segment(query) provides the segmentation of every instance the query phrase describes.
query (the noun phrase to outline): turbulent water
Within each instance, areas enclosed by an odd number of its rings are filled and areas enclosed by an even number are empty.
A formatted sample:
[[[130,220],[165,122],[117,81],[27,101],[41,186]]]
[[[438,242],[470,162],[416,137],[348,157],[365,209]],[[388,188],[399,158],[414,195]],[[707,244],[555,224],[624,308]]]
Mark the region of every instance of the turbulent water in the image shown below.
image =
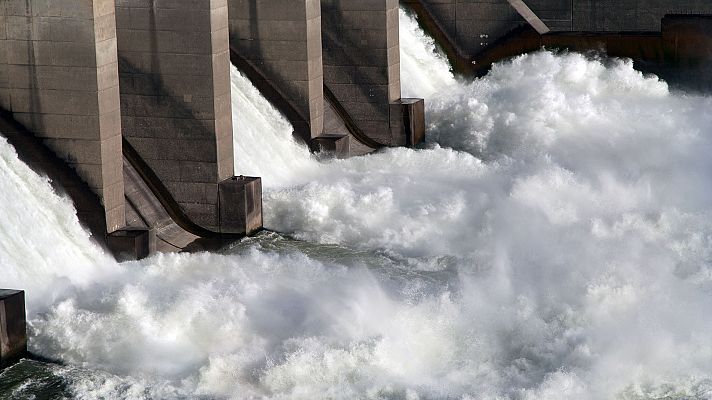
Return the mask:
[[[404,95],[426,97],[428,116],[427,149],[390,149],[348,160],[318,161],[291,139],[291,127],[235,69],[232,74],[237,172],[264,177],[266,226],[276,231],[232,245],[222,253],[156,255],[146,261],[116,264],[91,243],[78,223],[70,202],[52,192],[48,183],[20,163],[8,143],[0,142],[0,266],[0,286],[27,289],[32,352],[60,363],[26,361],[0,374],[0,398],[218,398],[319,399],[712,399],[712,183],[712,99],[672,92],[664,82],[635,71],[630,62],[540,51],[496,65],[486,78],[459,83],[411,18],[401,15]]]

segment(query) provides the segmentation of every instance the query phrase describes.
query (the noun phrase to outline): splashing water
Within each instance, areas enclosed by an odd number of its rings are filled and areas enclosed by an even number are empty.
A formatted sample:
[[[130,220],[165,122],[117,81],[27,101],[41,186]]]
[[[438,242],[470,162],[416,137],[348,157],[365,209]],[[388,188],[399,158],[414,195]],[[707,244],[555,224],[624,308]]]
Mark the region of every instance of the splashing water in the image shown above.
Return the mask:
[[[30,288],[31,346],[34,352],[66,362],[66,366],[26,362],[0,375],[0,397],[21,398],[52,387],[61,395],[78,398],[469,399],[712,399],[712,321],[707,316],[712,303],[712,200],[711,196],[712,99],[672,93],[663,81],[637,73],[630,62],[605,63],[576,54],[533,53],[496,65],[487,77],[470,83],[456,82],[411,17],[401,16],[404,78],[407,96],[427,96],[429,149],[391,149],[355,159],[318,162],[291,139],[290,126],[235,69],[232,74],[238,172],[264,177],[266,225],[303,241],[269,233],[236,244],[222,254],[158,255],[142,262],[115,265],[85,238],[67,201],[53,195],[47,183],[27,170],[4,142],[0,143],[0,183],[4,193],[0,259],[4,266],[0,285]],[[40,226],[44,229],[18,233],[19,226]]]
[[[399,21],[401,34],[400,39],[401,74],[404,79],[401,80],[401,92],[403,97],[417,97],[429,99],[439,93],[447,93],[449,88],[455,86],[456,82],[444,55],[436,48],[435,41],[419,28],[417,21],[404,10],[400,11]]]
[[[296,143],[292,138],[292,126],[259,92],[235,67],[231,66],[233,124],[235,128],[234,143],[235,155],[235,171],[239,174],[250,176],[261,176],[264,186],[268,188],[292,186],[295,179],[308,180],[312,171],[320,169],[319,163],[312,159],[307,147]],[[266,167],[266,159],[270,165]]]

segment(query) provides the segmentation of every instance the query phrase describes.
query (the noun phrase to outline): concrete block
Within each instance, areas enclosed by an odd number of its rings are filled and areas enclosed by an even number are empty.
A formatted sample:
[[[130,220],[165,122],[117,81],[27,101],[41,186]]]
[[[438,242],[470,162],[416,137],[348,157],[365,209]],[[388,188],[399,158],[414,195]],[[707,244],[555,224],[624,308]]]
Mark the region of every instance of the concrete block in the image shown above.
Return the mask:
[[[313,138],[310,143],[310,147],[311,151],[325,154],[339,158],[346,158],[350,156],[349,150],[350,148],[350,136],[346,135],[330,134],[326,135],[323,135]]]
[[[107,235],[107,246],[118,261],[139,260],[148,257],[156,248],[156,235],[154,230],[148,229],[133,228],[129,229],[119,230]]]
[[[400,110],[402,118],[402,132],[405,136],[405,142],[407,147],[414,147],[423,141],[425,137],[425,123],[424,114],[425,116],[424,100],[419,98],[404,98],[395,104],[400,105]]]
[[[26,354],[27,350],[26,315],[25,310],[25,296],[24,291],[14,290],[0,289],[0,368],[6,367],[17,361]]]
[[[231,178],[221,182],[218,186],[219,216],[219,228],[221,233],[230,234],[244,234],[249,235],[254,233],[261,229],[263,225],[262,206],[262,191],[261,178],[257,177],[252,177],[240,176]]]

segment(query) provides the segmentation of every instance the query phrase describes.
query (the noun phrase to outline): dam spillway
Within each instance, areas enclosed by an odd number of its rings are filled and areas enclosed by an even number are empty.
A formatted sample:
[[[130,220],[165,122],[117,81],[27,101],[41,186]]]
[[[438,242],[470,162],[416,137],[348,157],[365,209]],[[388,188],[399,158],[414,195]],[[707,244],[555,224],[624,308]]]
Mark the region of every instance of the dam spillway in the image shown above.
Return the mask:
[[[235,169],[229,76],[231,61],[288,120],[297,136],[313,150],[344,158],[395,146],[415,147],[425,138],[425,106],[422,98],[402,96],[398,1],[372,1],[231,1],[161,2],[97,0],[74,5],[51,2],[11,0],[3,4],[0,69],[0,104],[5,125],[15,132],[34,135],[38,140],[22,140],[21,159],[37,167],[66,163],[70,168],[65,188],[94,237],[118,253],[137,255],[169,250],[204,249],[262,230],[261,177],[240,178],[244,173]],[[605,49],[610,55],[632,57],[641,69],[675,80],[675,74],[687,77],[703,72],[710,46],[708,7],[692,2],[647,5],[644,12],[625,1],[608,10],[597,4],[539,1],[465,2],[404,1],[445,52],[457,73],[485,74],[494,62],[544,47],[578,50]],[[34,157],[48,149],[54,153],[54,157]],[[626,19],[615,16],[631,10]]]
[[[392,148],[350,159],[322,160],[293,138],[290,122],[235,67],[230,69],[236,171],[264,178],[265,226],[272,230],[213,252],[156,255],[142,261],[117,263],[88,238],[70,201],[20,161],[10,145],[0,142],[0,236],[0,287],[24,287],[28,292],[29,351],[37,356],[0,373],[0,395],[11,398],[48,396],[72,398],[356,398],[655,399],[659,398],[702,399],[709,397],[710,341],[709,207],[711,98],[677,91],[656,77],[641,74],[630,60],[596,60],[576,53],[562,54],[540,51],[496,64],[485,78],[472,81],[457,80],[431,40],[411,18],[400,15],[402,50],[402,95],[427,97],[427,145],[422,149]]]

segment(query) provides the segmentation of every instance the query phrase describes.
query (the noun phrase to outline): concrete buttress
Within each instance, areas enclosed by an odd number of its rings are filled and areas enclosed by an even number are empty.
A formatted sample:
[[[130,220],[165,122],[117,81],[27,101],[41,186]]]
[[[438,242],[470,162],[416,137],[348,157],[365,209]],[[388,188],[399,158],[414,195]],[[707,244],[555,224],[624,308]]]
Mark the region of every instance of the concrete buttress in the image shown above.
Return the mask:
[[[37,136],[64,161],[69,164],[99,197],[103,205],[106,230],[111,233],[125,226],[125,208],[122,172],[121,127],[114,4],[114,0],[63,1],[49,0],[3,0],[0,4],[0,107]]]
[[[116,7],[122,119],[124,136],[166,188],[190,220],[211,231],[223,233],[245,233],[245,227],[232,226],[221,218],[220,201],[220,185],[233,185],[234,168],[229,45],[228,38],[228,0],[161,1],[155,0],[117,0]]]

